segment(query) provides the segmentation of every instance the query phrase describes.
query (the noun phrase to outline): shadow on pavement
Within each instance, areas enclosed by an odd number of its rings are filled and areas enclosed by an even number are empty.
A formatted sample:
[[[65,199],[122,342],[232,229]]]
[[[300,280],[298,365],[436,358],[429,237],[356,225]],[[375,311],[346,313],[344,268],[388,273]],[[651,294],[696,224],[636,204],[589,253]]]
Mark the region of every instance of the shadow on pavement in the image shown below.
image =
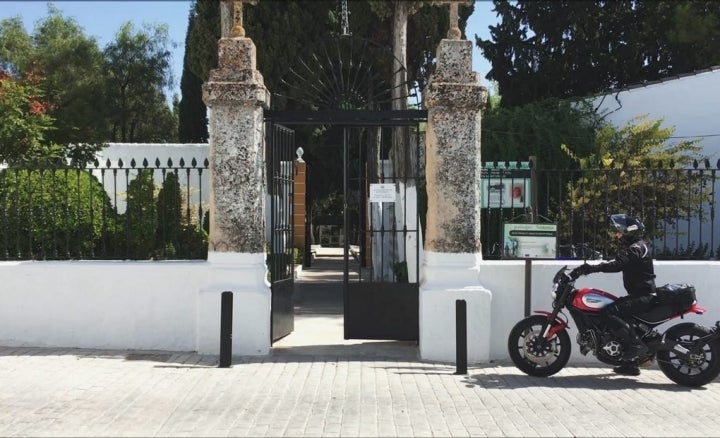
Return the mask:
[[[343,315],[343,282],[344,262],[341,249],[335,247],[329,249],[318,249],[317,254],[309,268],[303,268],[295,281],[294,295],[295,327],[293,332],[274,343],[271,349],[271,355],[278,357],[306,356],[332,358],[347,360],[389,359],[413,361],[419,361],[417,342],[382,340],[344,340]]]
[[[587,375],[574,374],[570,375],[556,375],[548,377],[534,377],[521,374],[500,373],[472,374],[465,377],[464,383],[469,387],[509,389],[534,387],[551,388],[585,388],[608,391],[635,389],[657,389],[674,392],[686,392],[696,390],[705,390],[705,388],[691,388],[678,385],[669,380],[665,383],[642,380],[642,375],[638,377],[630,377],[618,375],[611,372],[598,374],[592,370],[597,368],[585,367],[573,367],[574,371],[585,369],[589,370]]]

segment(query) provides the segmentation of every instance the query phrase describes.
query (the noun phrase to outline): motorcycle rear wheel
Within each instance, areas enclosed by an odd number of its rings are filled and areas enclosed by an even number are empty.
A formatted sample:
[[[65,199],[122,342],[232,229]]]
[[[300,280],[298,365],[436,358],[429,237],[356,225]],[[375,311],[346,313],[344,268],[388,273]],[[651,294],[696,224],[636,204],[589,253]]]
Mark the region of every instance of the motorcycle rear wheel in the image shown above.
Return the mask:
[[[541,331],[543,326],[547,321],[547,316],[535,315],[526,318],[518,322],[510,332],[508,340],[508,351],[511,359],[517,368],[529,375],[537,377],[547,377],[559,372],[567,363],[570,357],[571,349],[571,344],[569,336],[566,330],[559,331],[552,339],[546,340],[542,339]]]
[[[678,384],[690,387],[700,387],[714,380],[720,373],[720,341],[714,340],[702,345],[699,353],[689,358],[684,357],[672,351],[658,351],[657,356],[658,365],[661,370],[669,379]],[[679,324],[667,330],[666,337],[671,339],[689,349],[695,340],[710,333],[710,330],[695,324]]]

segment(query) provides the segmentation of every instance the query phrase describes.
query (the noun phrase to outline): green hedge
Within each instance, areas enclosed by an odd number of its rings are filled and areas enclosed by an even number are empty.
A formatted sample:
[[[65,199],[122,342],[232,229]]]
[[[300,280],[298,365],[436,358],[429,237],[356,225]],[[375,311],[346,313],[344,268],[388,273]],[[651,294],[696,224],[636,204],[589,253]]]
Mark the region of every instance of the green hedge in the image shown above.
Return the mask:
[[[5,169],[0,172],[0,255],[10,259],[47,259],[92,258],[100,247],[107,232],[115,227],[113,209],[108,196],[100,183],[86,171],[75,169]]]
[[[199,224],[195,224],[181,214],[183,201],[177,176],[172,173],[168,174],[162,187],[157,194],[152,171],[148,169],[140,170],[128,185],[126,194],[127,206],[123,215],[117,212],[100,182],[88,170],[71,168],[53,169],[11,169],[0,170],[0,259],[15,260],[40,259],[52,260],[81,259],[129,259],[138,260],[161,259],[207,259],[208,232]],[[206,213],[203,221],[208,222]]]

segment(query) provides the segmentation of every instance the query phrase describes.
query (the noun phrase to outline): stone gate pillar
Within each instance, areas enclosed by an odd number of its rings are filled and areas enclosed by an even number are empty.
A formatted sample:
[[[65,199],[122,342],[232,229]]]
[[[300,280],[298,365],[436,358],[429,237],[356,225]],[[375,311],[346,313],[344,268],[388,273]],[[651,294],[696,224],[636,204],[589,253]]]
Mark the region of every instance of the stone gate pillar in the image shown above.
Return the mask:
[[[210,158],[210,240],[208,257],[209,273],[207,288],[200,293],[198,316],[198,351],[211,353],[219,351],[219,336],[220,294],[224,291],[234,292],[232,350],[233,355],[268,354],[270,346],[270,317],[271,295],[265,267],[265,195],[263,110],[269,106],[269,95],[260,72],[256,68],[256,48],[251,39],[240,36],[236,31],[233,37],[222,37],[219,42],[219,68],[210,72],[209,80],[203,87],[203,99],[209,110]]]
[[[459,31],[440,42],[437,52],[437,66],[424,92],[428,116],[426,147],[426,169],[428,204],[426,237],[420,291],[420,353],[423,359],[451,362],[455,360],[455,302],[459,299],[466,300],[468,316],[468,363],[479,363],[489,360],[490,307],[491,293],[479,284],[478,269],[481,258],[480,209],[480,180],[481,164],[480,149],[481,111],[487,99],[487,89],[480,85],[478,73],[472,71],[472,42],[459,38]]]

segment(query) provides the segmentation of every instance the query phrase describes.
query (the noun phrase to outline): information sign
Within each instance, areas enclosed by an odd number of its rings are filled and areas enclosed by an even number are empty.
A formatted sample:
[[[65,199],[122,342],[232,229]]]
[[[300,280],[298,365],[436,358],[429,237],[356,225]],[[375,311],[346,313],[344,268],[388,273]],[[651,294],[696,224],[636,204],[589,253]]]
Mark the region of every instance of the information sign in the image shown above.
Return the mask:
[[[396,189],[395,184],[389,183],[374,183],[370,184],[369,191],[369,198],[370,202],[375,202],[379,203],[386,202],[396,202]]]
[[[538,259],[556,259],[557,224],[513,223],[505,223],[503,226],[503,258]]]

